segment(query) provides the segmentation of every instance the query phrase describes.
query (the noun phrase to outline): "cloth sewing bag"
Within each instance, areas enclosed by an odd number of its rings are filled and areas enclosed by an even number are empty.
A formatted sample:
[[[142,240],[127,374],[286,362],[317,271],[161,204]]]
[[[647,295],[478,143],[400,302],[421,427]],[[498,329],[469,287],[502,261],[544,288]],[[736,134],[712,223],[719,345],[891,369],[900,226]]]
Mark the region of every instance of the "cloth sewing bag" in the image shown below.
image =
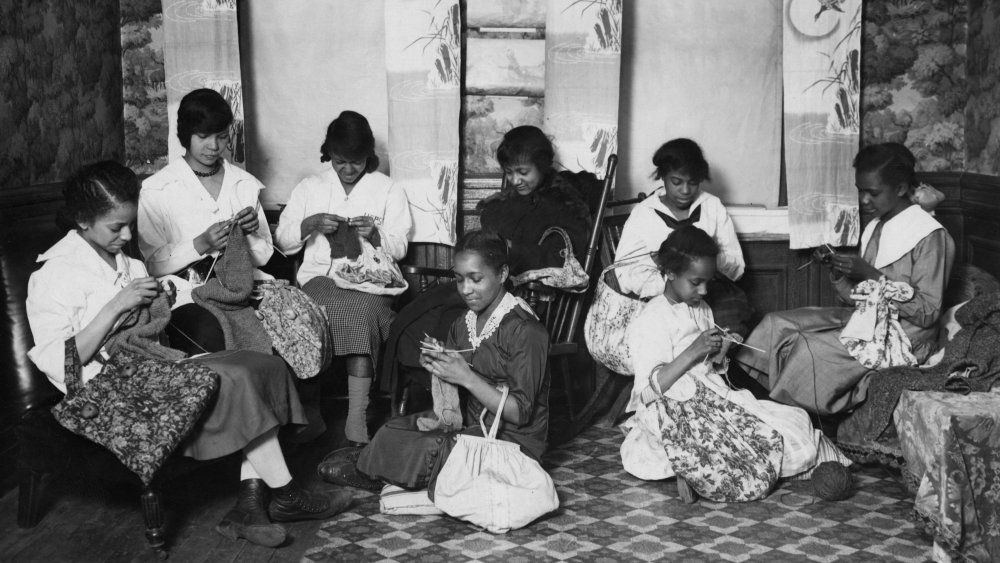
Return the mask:
[[[434,505],[450,516],[466,521],[498,534],[521,528],[538,518],[558,508],[559,502],[553,481],[538,462],[521,452],[518,444],[496,439],[509,389],[503,386],[501,400],[493,423],[488,432],[485,426],[485,407],[479,419],[484,437],[460,435],[438,476],[434,493]]]
[[[126,351],[115,352],[105,363],[101,373],[84,385],[81,378],[81,362],[74,337],[65,342],[65,373],[66,395],[52,410],[54,417],[65,428],[107,448],[147,486],[166,460],[193,428],[217,392],[219,384],[218,376],[208,367],[195,363],[157,359]]]
[[[898,303],[909,301],[914,295],[913,287],[903,282],[892,282],[884,276],[877,280],[866,280],[857,284],[852,292],[851,297],[856,303],[856,308],[840,335],[840,341],[851,355],[868,369],[880,369],[901,366],[916,366],[917,361],[911,350],[911,344],[898,319]]]
[[[333,356],[332,340],[329,332],[325,309],[321,307],[301,290],[291,285],[286,280],[268,280],[256,285],[262,296],[261,303],[256,312],[270,338],[274,348],[290,366],[297,377],[301,379],[311,378],[322,372],[329,366]]]
[[[692,397],[683,401],[661,396],[654,403],[659,421],[666,455],[676,475],[683,478],[701,496],[714,502],[746,502],[764,498],[779,479],[783,456],[783,440],[779,433],[736,403],[726,400],[695,379],[696,389]]]
[[[593,302],[588,311],[584,327],[584,334],[588,350],[592,357],[610,370],[623,375],[635,375],[627,339],[628,323],[638,315],[645,305],[644,301],[633,296],[625,295],[620,291],[614,269],[619,266],[636,261],[636,258],[617,262],[604,269],[598,279]]]
[[[392,256],[381,247],[375,247],[368,241],[358,236],[361,249],[360,255],[355,259],[346,258],[334,259],[331,265],[328,275],[338,287],[379,295],[399,295],[406,291],[408,284]]]
[[[550,287],[576,293],[584,292],[589,284],[588,276],[575,256],[571,240],[567,232],[559,227],[550,227],[544,231],[538,242],[540,246],[548,236],[559,234],[564,239],[565,247],[559,252],[564,258],[564,265],[560,267],[552,267],[530,270],[511,277],[512,283],[516,287],[532,281],[538,281],[543,284]]]

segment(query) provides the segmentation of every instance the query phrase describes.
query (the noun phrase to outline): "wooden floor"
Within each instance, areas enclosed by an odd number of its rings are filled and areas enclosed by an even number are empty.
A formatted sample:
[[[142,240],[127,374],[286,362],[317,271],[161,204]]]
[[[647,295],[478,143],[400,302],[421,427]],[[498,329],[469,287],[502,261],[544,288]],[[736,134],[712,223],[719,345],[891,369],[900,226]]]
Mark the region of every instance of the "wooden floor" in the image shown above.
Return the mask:
[[[17,508],[17,489],[10,491],[0,499],[0,561],[76,562],[105,561],[157,561],[145,539],[138,489],[114,484],[99,485],[72,479],[71,475],[48,479],[44,484],[42,521],[34,529],[19,529],[16,522]],[[314,537],[322,522],[299,522],[286,525],[291,539],[280,548],[264,548],[242,541],[234,542],[216,533],[213,528],[236,500],[239,474],[239,458],[233,456],[218,463],[207,465],[166,485],[163,494],[170,560],[179,562],[276,561],[299,561],[308,545],[296,538]],[[333,399],[323,406],[329,427],[327,433],[309,446],[286,452],[293,475],[312,488],[335,488],[319,480],[315,473],[315,466],[327,452],[344,444],[343,417],[346,410],[346,399]],[[386,405],[376,405],[376,416],[385,414]]]

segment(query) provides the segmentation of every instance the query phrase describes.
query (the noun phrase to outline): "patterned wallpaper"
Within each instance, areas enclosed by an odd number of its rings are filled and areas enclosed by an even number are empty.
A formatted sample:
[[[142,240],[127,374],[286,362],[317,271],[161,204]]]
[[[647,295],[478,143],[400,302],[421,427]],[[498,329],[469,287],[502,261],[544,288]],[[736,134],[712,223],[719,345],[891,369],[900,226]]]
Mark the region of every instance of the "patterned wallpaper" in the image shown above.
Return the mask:
[[[965,166],[965,109],[969,96],[966,67],[968,3],[949,0],[907,0],[877,1],[869,0],[864,3],[864,25],[862,55],[862,144],[892,141],[905,143],[914,153],[924,171],[960,170]]]
[[[967,65],[969,96],[965,111],[966,125],[965,139],[967,159],[965,170],[987,174],[1000,174],[1000,2],[993,0],[970,0],[968,55]]]
[[[169,130],[163,47],[163,10],[161,0],[120,0],[121,14],[122,75],[124,106],[124,130],[126,157],[126,164],[141,174],[151,174],[167,164]]]
[[[80,165],[102,159],[121,159],[124,154],[119,14],[118,0],[0,0],[0,133],[0,188],[54,182],[64,179]]]

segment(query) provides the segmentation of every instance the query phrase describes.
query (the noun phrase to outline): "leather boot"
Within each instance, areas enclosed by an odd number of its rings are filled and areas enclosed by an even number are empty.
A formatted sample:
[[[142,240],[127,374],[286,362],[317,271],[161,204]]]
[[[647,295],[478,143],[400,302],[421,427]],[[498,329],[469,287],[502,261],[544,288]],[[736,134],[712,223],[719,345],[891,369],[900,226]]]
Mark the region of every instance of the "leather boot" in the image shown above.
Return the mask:
[[[282,487],[272,489],[272,497],[269,507],[269,513],[272,520],[279,522],[287,522],[305,520],[322,520],[342,512],[350,506],[353,496],[350,492],[341,490],[316,492],[306,490],[297,485],[294,480]]]
[[[276,547],[285,542],[287,535],[285,528],[279,524],[271,522],[266,511],[266,506],[268,486],[260,479],[241,480],[238,499],[235,507],[226,514],[221,522],[216,526],[216,530],[221,534],[233,540],[243,538],[252,543],[267,547]]]

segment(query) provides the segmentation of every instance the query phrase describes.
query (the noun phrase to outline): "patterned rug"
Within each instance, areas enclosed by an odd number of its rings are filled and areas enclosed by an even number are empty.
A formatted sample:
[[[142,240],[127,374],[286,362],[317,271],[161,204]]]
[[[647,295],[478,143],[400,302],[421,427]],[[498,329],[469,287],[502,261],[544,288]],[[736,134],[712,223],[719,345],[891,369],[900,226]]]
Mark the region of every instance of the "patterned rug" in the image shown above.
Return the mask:
[[[616,430],[592,428],[546,455],[546,466],[557,486],[562,507],[556,512],[524,529],[496,536],[447,517],[380,515],[375,494],[356,500],[356,509],[329,521],[320,529],[316,547],[305,551],[306,561],[405,561],[434,562],[473,561],[513,563],[544,560],[563,560],[605,562],[628,560],[725,561],[927,561],[931,559],[932,543],[911,521],[912,501],[895,475],[875,465],[861,468],[854,472],[856,491],[849,499],[835,503],[814,498],[810,481],[783,483],[765,500],[742,505],[701,501],[687,506],[678,499],[674,482],[646,482],[631,477],[622,470],[618,450],[622,435]]]

